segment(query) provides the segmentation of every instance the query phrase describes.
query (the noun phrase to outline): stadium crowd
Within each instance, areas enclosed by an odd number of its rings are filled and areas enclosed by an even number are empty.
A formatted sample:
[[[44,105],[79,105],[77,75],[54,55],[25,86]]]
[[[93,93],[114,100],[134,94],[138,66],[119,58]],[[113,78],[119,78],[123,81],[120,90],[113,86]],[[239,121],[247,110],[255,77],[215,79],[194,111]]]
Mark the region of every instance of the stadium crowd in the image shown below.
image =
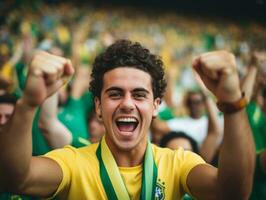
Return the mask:
[[[136,48],[135,56],[141,55],[142,48],[133,43],[127,44],[127,40],[136,41],[143,45],[155,55],[159,55],[163,63],[167,85],[163,99],[158,100],[158,117],[153,116],[147,132],[149,140],[155,145],[169,148],[194,161],[186,165],[190,170],[197,165],[213,166],[224,172],[223,164],[232,168],[238,168],[227,160],[228,152],[232,152],[232,158],[239,163],[239,171],[252,179],[236,181],[233,189],[238,188],[245,195],[240,198],[253,200],[266,199],[266,43],[266,28],[254,22],[247,22],[241,25],[235,22],[220,19],[212,20],[207,18],[178,15],[170,12],[142,9],[137,10],[131,7],[96,7],[87,5],[77,7],[70,3],[50,5],[42,3],[33,7],[21,6],[7,14],[5,21],[0,27],[0,134],[0,152],[7,152],[0,157],[0,176],[4,178],[7,166],[24,164],[19,162],[28,152],[37,158],[54,159],[60,164],[63,172],[67,174],[66,167],[57,157],[69,155],[53,153],[55,149],[65,148],[74,154],[79,154],[66,144],[81,149],[85,147],[101,144],[103,150],[106,143],[112,151],[109,136],[110,128],[105,117],[100,114],[99,107],[104,110],[103,96],[99,98],[95,84],[102,89],[107,85],[100,85],[104,78],[97,82],[94,74],[102,72],[94,68],[101,67],[110,60],[110,71],[106,70],[104,77],[113,73],[113,77],[119,76],[113,72],[123,66],[135,66],[130,50]],[[240,89],[242,93],[240,106],[227,111],[217,107],[216,101],[221,101],[226,95],[221,97],[208,85],[205,76],[215,77],[213,82],[218,83],[221,72],[209,70],[210,62],[203,63],[198,56],[213,50],[212,55],[230,59],[226,52],[231,52],[234,56]],[[34,183],[35,187],[27,187],[23,184],[11,189],[16,183],[0,178],[0,199],[37,199],[49,197],[63,199],[73,199],[74,195],[64,173],[61,183],[51,182],[47,190],[41,190],[38,185],[43,186],[46,180]],[[152,195],[157,199],[193,199],[193,196],[203,199],[211,199],[215,196],[207,196],[216,192],[216,187],[209,187],[211,191],[203,192],[205,188],[197,188],[195,182],[181,179],[177,195],[169,196],[159,178]],[[227,117],[243,111],[248,119],[248,127],[239,117],[235,124],[244,136],[228,143],[230,132]],[[124,76],[129,79],[124,85],[133,84],[129,71],[140,75],[136,79],[145,84],[142,78],[147,78],[138,71],[151,73],[155,69],[137,67],[132,69],[126,67]],[[128,123],[132,118],[124,118],[116,124],[122,130],[130,132],[135,122]],[[131,199],[147,199],[147,196],[141,198],[143,191],[127,188]],[[126,98],[121,90],[111,88],[109,92],[112,99]],[[247,139],[245,159],[242,154],[235,154],[238,144]],[[21,114],[21,98],[30,107],[36,107],[31,118],[28,110]],[[138,57],[136,62],[151,62],[146,65],[159,65],[160,60],[148,61],[145,52],[143,57]],[[155,158],[159,173],[169,173],[171,165],[162,167]],[[27,129],[31,132],[32,148],[28,144],[28,139],[23,140],[22,136]],[[147,99],[148,91],[136,91],[134,98]],[[229,190],[221,190],[234,199],[241,197]],[[16,156],[7,164],[7,153],[16,152]],[[58,78],[61,87],[52,88],[53,92],[48,90]],[[45,83],[33,80],[36,74],[40,73]],[[226,67],[224,77],[231,75],[233,70]],[[120,174],[126,173],[123,161],[119,168]],[[18,151],[6,149],[5,143],[10,146],[18,147]],[[100,194],[97,199],[110,198],[109,194]],[[152,88],[152,93],[161,98],[156,92],[160,87],[156,84],[156,89]],[[196,154],[183,155],[183,151],[191,151]],[[18,152],[24,148],[19,145],[25,145],[25,155]],[[215,173],[206,167],[202,172]],[[61,68],[57,75],[52,67]],[[21,176],[26,184],[30,178]],[[5,136],[4,131],[14,135],[11,137]],[[246,181],[246,189],[241,185],[241,181]],[[207,71],[203,76],[198,68]],[[250,125],[252,138],[248,138]],[[111,56],[118,58],[114,61],[107,56]],[[82,184],[83,178],[79,183],[75,182],[71,185]],[[115,199],[123,199],[119,193]],[[31,124],[30,129],[26,128],[27,123]],[[43,161],[35,160],[35,165]],[[49,162],[43,162],[45,166],[49,166]],[[69,163],[73,162],[71,153]],[[119,163],[119,159],[113,155],[115,160]],[[154,85],[154,77],[150,76]],[[22,143],[14,142],[21,139]],[[39,167],[40,171],[47,168]],[[223,66],[220,61],[217,66]],[[249,166],[246,161],[253,163]],[[79,199],[77,192],[75,199]],[[122,55],[125,50],[128,54]],[[153,151],[159,151],[154,147]],[[56,190],[53,184],[57,184]],[[67,194],[66,190],[72,191]]]

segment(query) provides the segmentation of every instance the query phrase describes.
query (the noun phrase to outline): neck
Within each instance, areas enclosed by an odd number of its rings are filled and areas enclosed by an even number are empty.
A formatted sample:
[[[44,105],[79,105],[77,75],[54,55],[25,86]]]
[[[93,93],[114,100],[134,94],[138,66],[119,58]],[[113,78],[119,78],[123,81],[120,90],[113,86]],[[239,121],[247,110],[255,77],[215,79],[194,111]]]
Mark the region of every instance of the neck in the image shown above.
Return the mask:
[[[111,140],[106,137],[106,142],[116,162],[119,167],[132,167],[140,165],[143,162],[146,148],[147,144],[147,137],[143,138],[142,141],[133,148],[128,150],[129,149],[122,149],[113,144],[113,143],[109,141]]]

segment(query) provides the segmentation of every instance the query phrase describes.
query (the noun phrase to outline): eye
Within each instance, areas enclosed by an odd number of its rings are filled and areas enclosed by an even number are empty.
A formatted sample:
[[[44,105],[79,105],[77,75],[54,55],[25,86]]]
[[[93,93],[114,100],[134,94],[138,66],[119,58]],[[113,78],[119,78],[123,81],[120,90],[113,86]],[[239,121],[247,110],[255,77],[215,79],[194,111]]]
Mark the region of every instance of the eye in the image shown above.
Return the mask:
[[[111,99],[118,99],[122,96],[121,92],[117,91],[110,91],[109,94],[108,94]]]
[[[137,92],[133,94],[133,97],[138,100],[141,100],[146,98],[147,96],[148,95],[144,92]]]

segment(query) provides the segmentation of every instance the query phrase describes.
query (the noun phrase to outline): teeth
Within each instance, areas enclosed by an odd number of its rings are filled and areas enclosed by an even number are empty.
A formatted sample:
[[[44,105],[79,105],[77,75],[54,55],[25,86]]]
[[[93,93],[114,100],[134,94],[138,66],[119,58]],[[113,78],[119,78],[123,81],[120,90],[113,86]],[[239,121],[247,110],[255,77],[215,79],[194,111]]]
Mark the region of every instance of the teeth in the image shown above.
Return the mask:
[[[134,118],[130,118],[129,117],[125,118],[120,118],[116,121],[121,122],[136,122],[138,121]]]

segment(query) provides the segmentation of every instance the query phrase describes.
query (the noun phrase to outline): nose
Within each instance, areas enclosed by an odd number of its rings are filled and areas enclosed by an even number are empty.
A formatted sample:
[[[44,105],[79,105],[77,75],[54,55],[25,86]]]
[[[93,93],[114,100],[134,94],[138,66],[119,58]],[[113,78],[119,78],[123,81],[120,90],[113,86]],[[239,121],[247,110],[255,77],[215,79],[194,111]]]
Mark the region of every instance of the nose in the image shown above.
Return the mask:
[[[135,106],[134,101],[132,97],[131,94],[126,94],[122,100],[120,105],[120,109],[127,113],[132,111],[132,109],[133,111]]]

